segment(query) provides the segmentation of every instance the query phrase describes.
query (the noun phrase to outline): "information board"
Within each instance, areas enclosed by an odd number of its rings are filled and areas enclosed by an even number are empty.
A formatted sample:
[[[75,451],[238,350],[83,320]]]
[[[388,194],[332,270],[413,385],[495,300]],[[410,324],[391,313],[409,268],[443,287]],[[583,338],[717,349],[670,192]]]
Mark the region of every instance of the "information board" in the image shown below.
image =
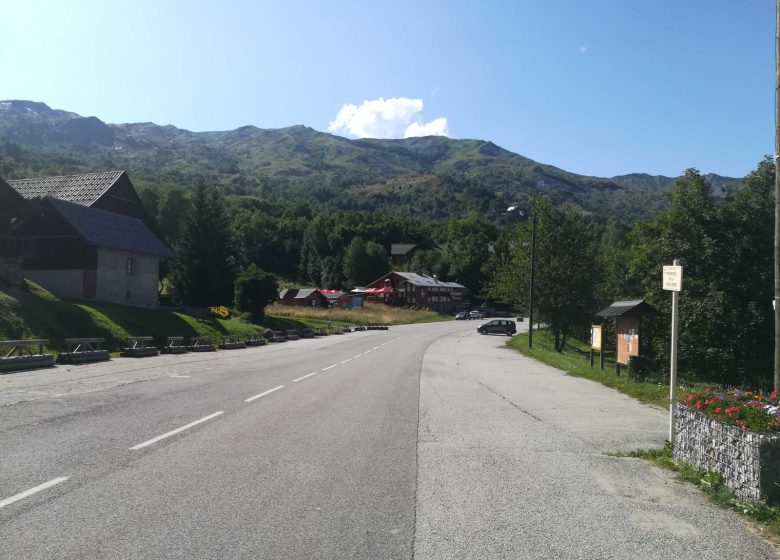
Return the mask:
[[[602,325],[592,325],[591,332],[591,348],[595,350],[600,350],[602,346]]]
[[[617,344],[617,363],[628,366],[629,356],[639,356],[639,317],[616,317]]]

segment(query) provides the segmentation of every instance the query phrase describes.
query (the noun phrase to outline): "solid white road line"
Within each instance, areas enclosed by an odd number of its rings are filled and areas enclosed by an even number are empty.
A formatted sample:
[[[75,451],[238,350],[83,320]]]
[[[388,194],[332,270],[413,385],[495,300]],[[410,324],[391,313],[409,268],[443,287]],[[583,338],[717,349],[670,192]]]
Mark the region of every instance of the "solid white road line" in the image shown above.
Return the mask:
[[[353,358],[351,359],[356,359],[362,356],[364,354],[360,354],[353,356]]]
[[[223,414],[225,411],[219,411],[181,427],[161,435],[130,448],[130,450],[137,450],[153,444],[161,440],[181,432],[194,426]]]
[[[353,359],[350,358],[345,360],[344,360],[340,362],[340,364],[344,364],[349,362]]]
[[[318,372],[313,372],[309,374],[308,374],[293,380],[294,383],[302,380],[317,374]]]
[[[244,400],[246,401],[244,402],[251,402],[257,399],[262,397],[279,390],[285,387],[285,385],[281,385],[254,396]]]
[[[376,346],[372,348],[372,350],[376,350],[380,348],[382,346],[380,345],[378,346]]]
[[[334,364],[332,365],[324,368],[323,367],[321,371],[326,371],[331,369],[337,367],[338,364]]]
[[[192,376],[188,375],[172,375],[169,377],[174,378],[189,378]]]
[[[0,501],[0,509],[15,502],[25,498],[56,485],[67,480],[70,477],[58,477],[40,485]]]

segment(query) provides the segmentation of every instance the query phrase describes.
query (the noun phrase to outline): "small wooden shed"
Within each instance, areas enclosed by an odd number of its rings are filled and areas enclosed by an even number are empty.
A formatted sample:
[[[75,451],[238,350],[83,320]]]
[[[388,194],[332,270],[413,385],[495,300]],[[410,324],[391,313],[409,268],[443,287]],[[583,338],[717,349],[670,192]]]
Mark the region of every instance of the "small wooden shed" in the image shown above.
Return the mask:
[[[641,355],[641,323],[643,317],[660,314],[658,310],[643,300],[625,300],[623,301],[616,301],[606,308],[598,312],[596,316],[606,319],[615,319],[616,344],[616,370],[619,375],[621,365],[628,366],[630,358]]]

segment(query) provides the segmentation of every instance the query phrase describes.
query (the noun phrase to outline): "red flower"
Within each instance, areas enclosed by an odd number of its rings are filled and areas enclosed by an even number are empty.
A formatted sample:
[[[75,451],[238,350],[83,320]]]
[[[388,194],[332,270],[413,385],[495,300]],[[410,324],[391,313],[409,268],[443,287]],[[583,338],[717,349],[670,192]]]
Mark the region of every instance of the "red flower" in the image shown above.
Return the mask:
[[[715,412],[716,413],[720,413],[721,411],[721,407],[716,407]]]
[[[703,405],[702,401],[697,401],[695,405],[695,406],[697,410],[701,410],[701,409]]]

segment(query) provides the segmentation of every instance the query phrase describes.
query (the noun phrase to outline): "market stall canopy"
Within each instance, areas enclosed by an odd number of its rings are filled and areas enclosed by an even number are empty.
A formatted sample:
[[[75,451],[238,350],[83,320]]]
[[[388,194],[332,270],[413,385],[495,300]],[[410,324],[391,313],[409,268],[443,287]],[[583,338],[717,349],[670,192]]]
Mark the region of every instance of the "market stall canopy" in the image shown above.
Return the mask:
[[[367,295],[381,295],[392,294],[393,290],[388,287],[383,287],[381,288],[368,288],[364,290]]]

